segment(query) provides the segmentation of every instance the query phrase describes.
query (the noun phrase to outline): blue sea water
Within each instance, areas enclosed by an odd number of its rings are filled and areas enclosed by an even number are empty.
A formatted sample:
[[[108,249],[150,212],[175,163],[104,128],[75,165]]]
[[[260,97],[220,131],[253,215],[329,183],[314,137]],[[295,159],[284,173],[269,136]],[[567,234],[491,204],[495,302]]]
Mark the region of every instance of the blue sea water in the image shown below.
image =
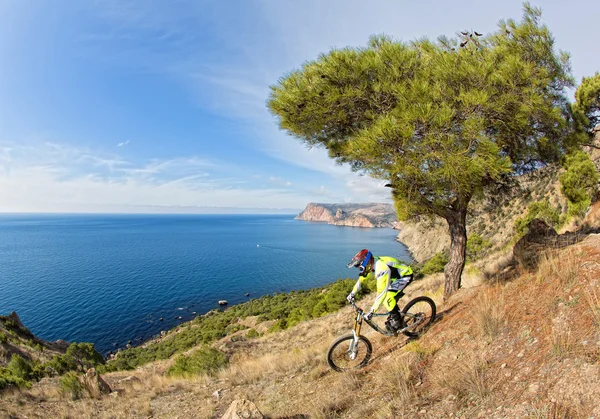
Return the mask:
[[[263,295],[322,286],[339,278],[356,277],[357,272],[345,266],[360,248],[369,248],[374,254],[395,256],[404,260],[410,260],[406,247],[395,240],[396,232],[391,229],[371,229],[344,227],[294,220],[292,215],[25,215],[0,214],[0,314],[6,315],[15,310],[29,329],[42,339],[93,342],[102,354],[123,346],[130,340],[136,344],[193,317],[218,307],[218,300],[227,299],[230,305],[244,302]]]

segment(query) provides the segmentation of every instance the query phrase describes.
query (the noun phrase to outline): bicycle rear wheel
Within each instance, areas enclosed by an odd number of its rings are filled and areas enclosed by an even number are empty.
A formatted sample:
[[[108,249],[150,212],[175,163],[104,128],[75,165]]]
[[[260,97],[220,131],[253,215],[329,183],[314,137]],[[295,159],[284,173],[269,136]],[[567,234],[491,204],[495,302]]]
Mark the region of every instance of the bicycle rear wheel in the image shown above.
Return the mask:
[[[436,306],[434,302],[431,298],[425,296],[421,296],[412,300],[406,305],[402,311],[403,323],[403,328],[410,327],[410,329],[403,332],[407,337],[417,337],[435,320],[436,314]]]
[[[327,351],[327,361],[330,367],[334,370],[340,372],[346,371],[352,369],[356,369],[364,367],[370,359],[372,352],[372,346],[370,341],[364,336],[359,336],[358,342],[353,351],[351,347],[354,339],[354,335],[345,335],[335,340]]]

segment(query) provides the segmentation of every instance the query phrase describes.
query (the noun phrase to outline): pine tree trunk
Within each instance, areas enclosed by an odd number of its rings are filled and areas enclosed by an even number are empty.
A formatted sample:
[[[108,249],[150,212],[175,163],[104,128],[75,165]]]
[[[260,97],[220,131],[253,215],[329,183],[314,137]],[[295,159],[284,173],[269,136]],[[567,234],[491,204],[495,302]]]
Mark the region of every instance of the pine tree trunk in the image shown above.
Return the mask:
[[[446,221],[448,222],[451,239],[449,261],[446,265],[444,270],[445,276],[444,299],[446,299],[461,287],[461,278],[465,263],[466,255],[466,244],[467,240],[466,229],[466,209],[457,211],[449,211],[446,215]]]

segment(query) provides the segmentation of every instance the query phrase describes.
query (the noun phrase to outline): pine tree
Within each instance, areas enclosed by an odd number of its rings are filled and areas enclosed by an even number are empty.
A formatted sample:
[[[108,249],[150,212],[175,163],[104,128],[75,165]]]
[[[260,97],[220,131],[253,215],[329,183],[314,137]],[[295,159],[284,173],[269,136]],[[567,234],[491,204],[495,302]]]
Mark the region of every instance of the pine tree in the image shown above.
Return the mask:
[[[404,219],[417,215],[436,215],[448,221],[451,240],[450,258],[445,270],[445,297],[459,288],[465,262],[467,209],[473,197],[494,192],[512,176],[535,170],[550,162],[557,162],[576,137],[572,133],[569,105],[564,88],[573,86],[568,54],[554,51],[554,41],[547,27],[540,23],[541,11],[525,3],[523,19],[519,22],[513,20],[501,21],[497,31],[485,37],[468,33],[457,38],[421,39],[411,42],[395,41],[385,36],[372,36],[367,47],[338,49],[322,55],[285,76],[272,88],[268,106],[279,119],[280,126],[309,146],[322,146],[338,163],[348,163],[352,169],[389,182],[399,218]]]

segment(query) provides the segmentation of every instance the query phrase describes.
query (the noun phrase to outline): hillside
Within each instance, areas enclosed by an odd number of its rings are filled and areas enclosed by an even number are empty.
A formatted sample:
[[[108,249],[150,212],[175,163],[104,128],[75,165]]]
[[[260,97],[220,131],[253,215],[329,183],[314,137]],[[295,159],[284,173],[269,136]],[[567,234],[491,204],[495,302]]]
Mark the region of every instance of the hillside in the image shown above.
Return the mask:
[[[306,207],[295,219],[300,220],[318,222],[325,222],[333,225],[371,228],[376,227],[393,227],[397,220],[396,214],[393,205],[380,203],[366,204],[333,204],[309,203]]]
[[[514,226],[516,219],[526,214],[528,206],[533,202],[547,200],[552,208],[556,209],[562,217],[567,213],[567,202],[561,191],[559,176],[565,171],[556,165],[552,165],[533,173],[515,178],[513,187],[502,198],[493,196],[494,199],[476,200],[471,204],[467,218],[467,235],[475,233],[490,241],[492,245],[491,251],[500,251],[510,245],[515,236]],[[420,262],[427,260],[437,253],[447,250],[449,246],[450,240],[446,221],[438,217],[429,218],[423,217],[408,221],[399,221],[394,227],[399,230],[397,239],[409,248],[414,259]],[[585,148],[598,170],[600,171],[600,147],[600,131],[595,134],[594,146]],[[577,229],[578,225],[566,224],[559,231],[565,231]]]
[[[16,354],[27,360],[33,360],[41,362],[46,362],[56,355],[64,355],[70,343],[61,340],[54,342],[50,342],[40,339],[32,334],[22,323],[17,313],[13,312],[7,316],[0,316],[0,367],[8,364],[13,354]]]
[[[131,371],[110,373],[103,376],[115,391],[99,399],[84,398],[76,401],[60,395],[56,378],[46,379],[29,390],[5,396],[0,402],[0,412],[6,412],[7,417],[147,417],[220,418],[235,399],[247,399],[267,418],[370,418],[411,417],[561,418],[598,417],[600,409],[597,399],[600,390],[600,235],[590,235],[578,244],[547,253],[535,271],[507,270],[496,255],[496,266],[489,265],[487,281],[481,276],[466,276],[463,288],[445,303],[441,301],[442,277],[433,275],[412,285],[403,301],[424,294],[432,296],[438,304],[439,318],[421,339],[409,341],[404,338],[386,338],[366,328],[362,331],[373,341],[374,351],[372,362],[364,369],[350,373],[335,373],[327,367],[323,356],[332,340],[351,329],[352,315],[349,306],[315,320],[303,322],[287,330],[250,338],[245,331],[237,332],[212,344],[231,358],[229,366],[215,375],[178,379],[164,376],[173,360],[155,362]],[[247,318],[258,331],[257,318]],[[492,273],[502,271],[502,277]]]

